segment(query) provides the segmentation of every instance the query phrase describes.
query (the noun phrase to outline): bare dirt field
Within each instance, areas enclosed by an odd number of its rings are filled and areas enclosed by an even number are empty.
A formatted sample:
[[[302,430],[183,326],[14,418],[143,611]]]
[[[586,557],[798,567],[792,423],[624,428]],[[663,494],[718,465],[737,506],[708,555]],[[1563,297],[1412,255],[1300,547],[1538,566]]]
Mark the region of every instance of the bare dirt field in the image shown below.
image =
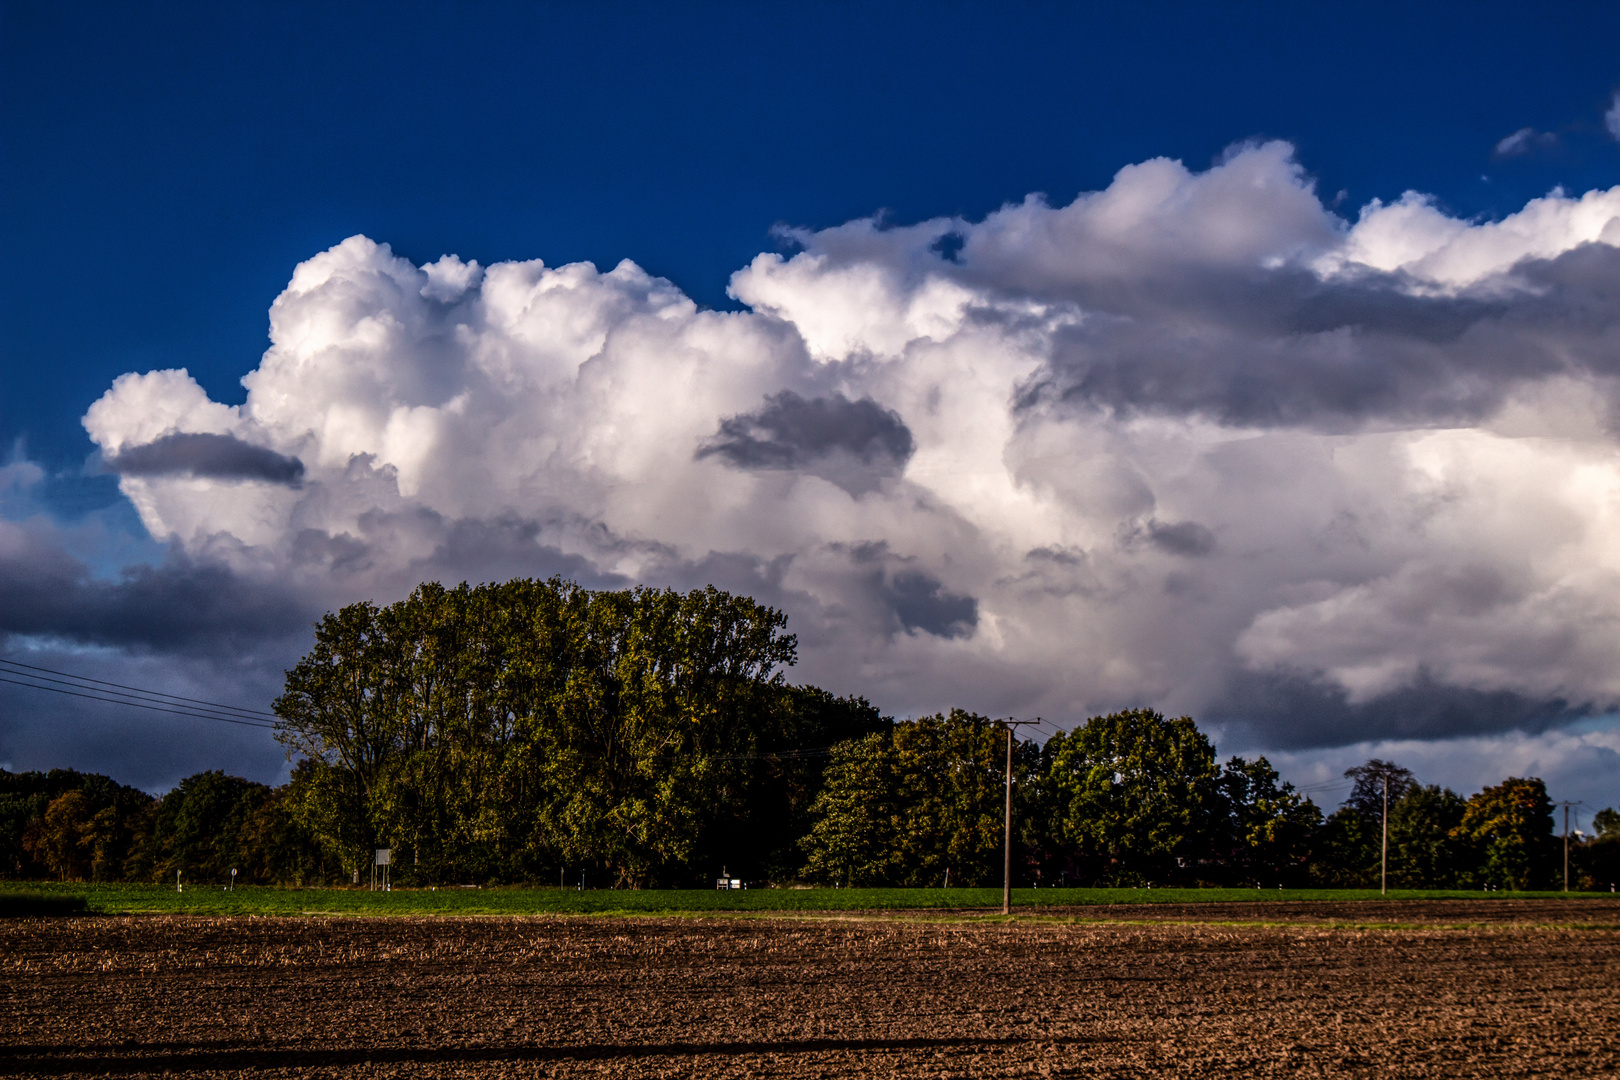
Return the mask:
[[[386,918],[286,919],[147,916],[9,921],[0,925],[0,1075],[75,1076],[193,1074],[448,1076],[1230,1076],[1619,1077],[1620,902],[1495,902],[1198,905],[1068,910],[1071,917],[998,922],[904,918]]]

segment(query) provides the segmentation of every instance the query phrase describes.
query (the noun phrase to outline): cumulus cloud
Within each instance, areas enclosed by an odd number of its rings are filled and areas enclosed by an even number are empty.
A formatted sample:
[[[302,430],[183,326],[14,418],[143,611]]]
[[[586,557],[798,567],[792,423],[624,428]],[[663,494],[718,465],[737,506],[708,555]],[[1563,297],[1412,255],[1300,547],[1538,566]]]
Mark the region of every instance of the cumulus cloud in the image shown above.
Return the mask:
[[[1123,168],[1107,188],[1058,205],[1034,195],[976,221],[950,217],[891,228],[871,219],[792,235],[797,253],[760,255],[731,279],[743,312],[708,311],[634,264],[413,263],[360,236],[305,261],[270,310],[271,342],[237,407],[213,402],[183,370],[124,375],[87,413],[84,424],[118,475],[147,529],[187,559],[328,604],[400,596],[418,580],[560,572],[594,583],[719,584],[787,609],[803,646],[799,677],[867,694],[901,715],[957,704],[1068,721],[1137,703],[1195,713],[1236,738],[1292,746],[1550,727],[1620,699],[1620,555],[1611,540],[1619,523],[1620,190],[1548,195],[1497,222],[1461,221],[1416,192],[1344,219],[1325,206],[1286,143],[1241,145],[1203,172],[1163,158]]]

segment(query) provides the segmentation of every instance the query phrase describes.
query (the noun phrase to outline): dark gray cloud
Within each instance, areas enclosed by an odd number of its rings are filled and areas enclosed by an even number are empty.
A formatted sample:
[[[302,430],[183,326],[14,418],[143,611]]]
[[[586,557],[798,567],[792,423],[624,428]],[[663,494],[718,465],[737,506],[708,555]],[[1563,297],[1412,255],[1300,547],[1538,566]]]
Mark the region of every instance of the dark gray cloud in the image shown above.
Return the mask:
[[[975,598],[948,592],[941,582],[920,571],[907,570],[894,574],[884,586],[883,593],[907,633],[921,632],[943,638],[970,637],[978,623],[978,603]]]
[[[1148,524],[1148,535],[1151,542],[1163,550],[1172,554],[1193,557],[1207,555],[1215,549],[1215,538],[1210,529],[1196,522],[1163,523],[1155,520]]]
[[[1387,739],[1429,740],[1512,731],[1541,732],[1602,710],[1557,699],[1538,698],[1509,691],[1492,691],[1445,685],[1423,672],[1409,685],[1362,703],[1352,703],[1344,687],[1300,674],[1244,671],[1233,674],[1223,695],[1200,712],[1200,718],[1221,726],[1231,735],[1284,749],[1327,747]]]
[[[161,437],[149,443],[124,448],[115,456],[105,459],[106,468],[121,475],[138,476],[188,475],[223,480],[253,480],[295,487],[300,485],[305,471],[303,463],[295,457],[285,456],[267,448],[247,443],[229,435],[201,433],[176,433]]]
[[[21,533],[0,557],[0,635],[44,636],[79,643],[149,651],[228,655],[252,648],[256,642],[296,633],[306,628],[315,611],[286,587],[252,582],[219,565],[203,563],[177,553],[159,565],[130,565],[112,579],[95,578],[88,566],[68,554],[49,536]]]
[[[914,438],[898,414],[867,397],[852,401],[841,394],[806,399],[791,390],[768,396],[759,410],[723,419],[715,436],[698,451],[698,457],[718,456],[741,468],[798,470],[821,476],[854,491],[870,490],[881,477],[898,473],[914,451]]]
[[[1404,276],[1373,271],[1327,280],[1297,268],[1221,276],[1189,273],[1145,289],[1084,288],[1074,296],[1090,317],[1058,334],[1049,366],[1025,387],[1021,399],[1026,408],[1044,400],[1129,414],[1199,415],[1230,425],[1343,430],[1371,421],[1454,424],[1479,421],[1523,383],[1561,373],[1613,376],[1620,370],[1620,248],[1587,243],[1551,259],[1522,261],[1513,271],[1513,294],[1447,295],[1414,291]]]

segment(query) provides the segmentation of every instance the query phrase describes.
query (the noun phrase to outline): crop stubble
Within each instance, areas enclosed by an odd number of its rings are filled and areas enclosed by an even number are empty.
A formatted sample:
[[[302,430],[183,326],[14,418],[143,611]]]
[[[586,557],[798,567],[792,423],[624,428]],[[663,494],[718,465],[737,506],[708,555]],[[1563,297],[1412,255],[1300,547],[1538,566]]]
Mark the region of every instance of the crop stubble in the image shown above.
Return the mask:
[[[399,918],[287,919],[147,916],[13,921],[0,926],[0,1075],[230,1074],[251,1069],[264,1075],[949,1076],[1620,1076],[1620,1048],[1612,1001],[1620,980],[1620,906],[1596,901],[1566,904],[1194,906],[1075,911],[1091,921],[937,922],[902,919]],[[1270,920],[1270,925],[1219,925],[1221,918]]]

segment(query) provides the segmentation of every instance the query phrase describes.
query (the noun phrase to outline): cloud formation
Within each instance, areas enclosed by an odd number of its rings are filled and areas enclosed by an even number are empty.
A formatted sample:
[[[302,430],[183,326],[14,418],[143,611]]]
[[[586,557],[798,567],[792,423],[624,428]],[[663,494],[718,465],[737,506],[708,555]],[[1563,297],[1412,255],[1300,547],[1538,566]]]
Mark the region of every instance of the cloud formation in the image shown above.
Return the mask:
[[[361,236],[303,262],[271,310],[271,342],[238,407],[213,402],[182,370],[123,375],[84,422],[119,477],[148,530],[191,560],[335,604],[401,595],[418,580],[561,572],[595,583],[719,584],[787,609],[802,643],[800,677],[867,694],[898,714],[957,705],[1068,721],[1138,703],[1215,719],[1236,737],[1287,746],[1537,728],[1620,701],[1619,527],[1620,189],[1540,198],[1497,223],[1454,220],[1417,192],[1343,220],[1324,205],[1287,144],[1242,145],[1202,173],[1162,158],[1123,168],[1109,187],[1058,207],[1035,195],[976,221],[948,217],[895,228],[870,220],[792,234],[798,253],[761,255],[731,279],[744,312],[710,312],[633,264],[468,263],[450,255],[421,268]]]
[[[1495,155],[1499,157],[1510,157],[1529,153],[1536,149],[1553,147],[1557,145],[1558,140],[1556,135],[1546,132],[1537,132],[1534,128],[1524,127],[1501,139],[1494,148]]]
[[[897,414],[866,397],[852,402],[839,393],[808,400],[789,390],[770,396],[757,410],[722,420],[718,434],[698,451],[698,458],[717,455],[742,468],[793,469],[820,476],[857,495],[872,488],[884,476],[898,474],[915,448],[911,434]]]
[[[279,454],[272,450],[244,442],[230,435],[206,433],[173,433],[144,444],[127,446],[104,462],[109,471],[122,475],[144,477],[178,475],[221,480],[252,480],[298,487],[305,469],[298,459]]]

